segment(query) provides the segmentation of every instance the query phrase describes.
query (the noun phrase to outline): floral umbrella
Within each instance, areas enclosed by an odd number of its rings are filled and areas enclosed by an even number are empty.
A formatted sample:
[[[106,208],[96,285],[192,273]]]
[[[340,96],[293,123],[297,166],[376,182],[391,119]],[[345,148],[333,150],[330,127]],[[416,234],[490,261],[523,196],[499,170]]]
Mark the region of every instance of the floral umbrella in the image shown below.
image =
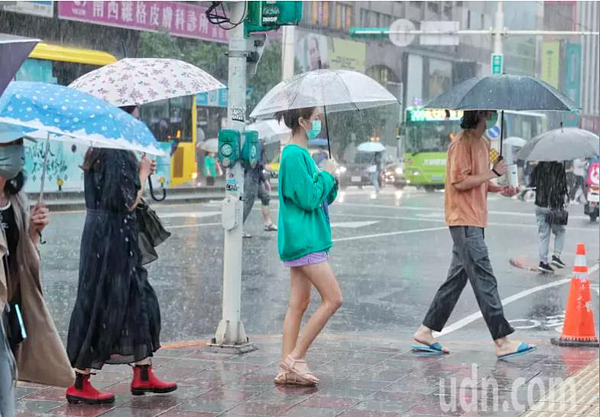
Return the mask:
[[[139,105],[165,99],[192,95],[217,89],[226,88],[223,84],[202,69],[188,63],[174,59],[126,58],[88,73],[75,80],[69,87],[85,92],[119,107],[133,105]]]

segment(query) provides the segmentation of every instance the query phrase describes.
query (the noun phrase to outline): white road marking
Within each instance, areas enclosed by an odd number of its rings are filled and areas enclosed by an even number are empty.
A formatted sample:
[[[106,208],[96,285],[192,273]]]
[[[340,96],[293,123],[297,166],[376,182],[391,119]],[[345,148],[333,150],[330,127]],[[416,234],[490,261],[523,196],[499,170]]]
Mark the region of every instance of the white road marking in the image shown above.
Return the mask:
[[[418,229],[393,232],[375,234],[367,235],[362,235],[343,238],[333,239],[333,242],[337,242],[357,240],[366,239],[376,238],[389,236],[409,234],[420,233],[425,232],[436,231],[447,230],[447,227],[435,227],[437,228]]]
[[[209,212],[201,212],[195,211],[197,212],[165,212],[167,213],[160,212],[158,213],[161,219],[168,218],[176,218],[180,217],[189,218],[201,218],[214,216],[222,214],[220,211],[216,212],[217,211]]]
[[[571,282],[571,278],[537,286],[520,292],[502,300],[502,305],[505,306],[513,302],[540,291],[550,288],[556,287]],[[440,337],[451,333],[464,327],[482,317],[481,311],[470,315],[448,326],[441,332],[434,332],[434,337]],[[589,269],[589,275],[599,269],[599,264],[596,264]]]
[[[331,227],[344,228],[348,228],[355,229],[367,226],[373,225],[378,223],[378,221],[366,221],[358,222],[354,221],[356,222],[335,222],[331,223]]]
[[[220,222],[216,222],[214,223],[198,223],[186,225],[184,225],[166,226],[166,229],[171,229],[190,228],[206,227],[211,226],[217,226],[223,224]]]
[[[419,221],[424,222],[445,223],[445,220],[441,219],[429,218],[423,217],[393,216],[368,215],[354,214],[348,214],[346,213],[342,214],[332,213],[331,216],[364,218],[383,219],[396,220]],[[488,222],[488,226],[495,227],[495,226],[502,227],[508,227],[525,228],[536,229],[539,227],[534,224],[505,223]],[[594,228],[568,227],[569,230],[598,233],[598,229]]]
[[[401,206],[377,204],[351,203],[346,202],[339,205],[348,206],[388,209],[401,210],[431,212],[444,212],[444,208],[433,208],[429,207],[425,208],[423,207]],[[513,216],[522,217],[530,217],[534,216],[534,213],[532,207],[528,205],[530,212],[519,212],[497,211],[491,210],[487,213],[492,214]],[[574,219],[589,220],[589,217],[585,216],[576,216],[570,215],[569,218]]]

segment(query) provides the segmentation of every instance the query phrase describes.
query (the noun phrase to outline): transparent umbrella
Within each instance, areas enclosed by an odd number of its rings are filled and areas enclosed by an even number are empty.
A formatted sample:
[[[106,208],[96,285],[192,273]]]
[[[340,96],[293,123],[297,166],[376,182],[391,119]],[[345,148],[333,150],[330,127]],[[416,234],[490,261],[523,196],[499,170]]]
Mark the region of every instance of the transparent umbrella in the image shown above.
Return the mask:
[[[355,110],[362,110],[385,105],[398,104],[398,100],[394,96],[375,80],[363,74],[353,71],[345,70],[319,69],[294,76],[283,81],[270,90],[257,105],[250,115],[251,118],[273,118],[277,112],[293,109],[312,107],[324,107],[325,123],[327,126],[327,113]],[[332,139],[328,135],[328,140]]]
[[[254,130],[258,132],[260,138],[264,139],[266,145],[268,144],[282,141],[283,140],[291,135],[291,131],[285,124],[281,123],[276,120],[272,119],[273,120],[261,120],[247,126],[246,129],[249,130]]]

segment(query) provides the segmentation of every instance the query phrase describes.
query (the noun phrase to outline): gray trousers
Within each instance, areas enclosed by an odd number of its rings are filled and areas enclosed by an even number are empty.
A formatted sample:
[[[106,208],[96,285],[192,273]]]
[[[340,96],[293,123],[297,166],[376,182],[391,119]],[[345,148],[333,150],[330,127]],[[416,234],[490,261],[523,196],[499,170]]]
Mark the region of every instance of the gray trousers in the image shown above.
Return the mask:
[[[270,205],[270,195],[262,183],[261,185],[260,178],[256,175],[246,174],[244,180],[244,194],[243,201],[244,205],[243,214],[243,222],[245,223],[252,210],[256,198],[258,197],[261,201],[262,205],[266,207]]]
[[[0,417],[14,417],[16,413],[15,408],[16,364],[3,327],[1,317],[0,319]]]
[[[560,256],[563,250],[565,241],[566,229],[564,225],[552,224],[548,224],[545,218],[550,209],[536,206],[535,213],[538,226],[539,250],[539,256],[540,262],[548,263],[548,258],[551,235],[553,233],[555,237],[554,242],[554,255],[560,258]]]
[[[479,227],[456,226],[449,229],[453,240],[453,256],[446,280],[438,290],[423,322],[425,326],[435,331],[442,331],[468,281],[470,282],[475,294],[481,312],[493,339],[497,340],[514,332],[514,330],[505,318],[501,301],[497,287],[497,282],[493,272],[484,238],[484,229]]]

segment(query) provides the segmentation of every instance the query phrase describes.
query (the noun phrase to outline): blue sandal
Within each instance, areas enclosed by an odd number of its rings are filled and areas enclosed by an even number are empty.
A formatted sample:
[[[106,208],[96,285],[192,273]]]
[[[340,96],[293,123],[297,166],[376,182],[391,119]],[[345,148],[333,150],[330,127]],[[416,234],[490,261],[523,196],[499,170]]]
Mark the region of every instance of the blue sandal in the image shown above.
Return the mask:
[[[414,345],[411,347],[413,352],[418,353],[424,354],[428,354],[432,356],[442,355],[447,353],[448,352],[444,352],[443,347],[440,343],[436,342],[430,345]]]
[[[508,359],[514,357],[519,356],[530,353],[536,350],[538,348],[535,346],[527,344],[529,343],[522,342],[519,346],[516,352],[515,352],[508,354],[498,356],[496,357],[500,360]]]

